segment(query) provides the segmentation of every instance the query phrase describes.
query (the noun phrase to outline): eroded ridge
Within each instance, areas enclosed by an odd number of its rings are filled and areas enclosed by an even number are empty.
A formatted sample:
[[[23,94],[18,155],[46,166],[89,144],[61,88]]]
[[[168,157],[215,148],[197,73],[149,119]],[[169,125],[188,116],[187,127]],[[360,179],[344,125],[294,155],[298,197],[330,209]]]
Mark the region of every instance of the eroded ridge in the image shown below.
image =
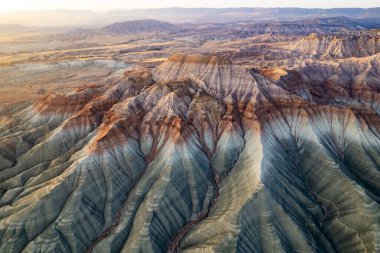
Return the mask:
[[[380,129],[377,55],[344,64],[312,63],[288,70],[277,79],[269,79],[222,58],[200,55],[174,55],[155,69],[148,71],[127,71],[119,83],[88,86],[66,96],[50,94],[29,105],[14,108],[1,118],[0,149],[0,252],[165,252],[169,251],[186,252],[378,252],[380,248]],[[343,71],[348,78],[342,80],[333,73]]]

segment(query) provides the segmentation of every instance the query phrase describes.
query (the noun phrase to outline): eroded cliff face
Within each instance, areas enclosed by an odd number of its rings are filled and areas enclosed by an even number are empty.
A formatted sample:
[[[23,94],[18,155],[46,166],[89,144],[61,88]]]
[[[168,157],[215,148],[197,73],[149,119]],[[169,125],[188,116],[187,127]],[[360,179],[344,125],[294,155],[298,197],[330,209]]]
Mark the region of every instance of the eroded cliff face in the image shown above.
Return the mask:
[[[0,146],[0,252],[164,252],[169,251],[190,252],[376,252],[380,250],[380,161],[379,72],[377,56],[343,64],[309,64],[290,70],[275,80],[253,73],[222,58],[198,55],[175,55],[150,72],[128,71],[118,84],[85,87],[68,96],[48,95],[29,106],[11,108],[1,117]]]
[[[330,35],[322,35],[312,34],[306,37],[301,39],[292,45],[292,49],[304,55],[309,55],[320,58],[335,58],[358,57],[370,56],[376,54],[380,52],[380,41],[379,37],[374,33],[363,31],[362,32],[352,33],[354,34]],[[363,35],[359,34],[363,32]]]

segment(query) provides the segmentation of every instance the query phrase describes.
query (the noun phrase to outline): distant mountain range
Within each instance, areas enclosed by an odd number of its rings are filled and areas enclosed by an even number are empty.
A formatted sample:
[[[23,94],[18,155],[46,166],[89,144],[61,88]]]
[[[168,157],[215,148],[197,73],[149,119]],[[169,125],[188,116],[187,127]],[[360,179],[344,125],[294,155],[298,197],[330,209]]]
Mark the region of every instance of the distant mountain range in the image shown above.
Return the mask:
[[[172,8],[152,9],[118,10],[100,13],[90,11],[74,10],[62,10],[40,11],[27,12],[7,13],[0,14],[0,25],[9,24],[16,24],[30,26],[70,26],[101,27],[116,22],[140,19],[156,19],[172,23],[218,23],[240,21],[267,21],[271,20],[278,21],[292,21],[305,19],[322,18],[342,16],[366,22],[370,25],[378,25],[380,17],[380,8],[358,8],[312,9],[298,8]]]
[[[121,34],[126,35],[148,33],[166,33],[181,36],[192,36],[206,39],[239,38],[245,38],[261,34],[303,35],[315,33],[322,34],[330,34],[340,32],[348,32],[362,30],[366,30],[370,28],[380,28],[380,23],[375,19],[366,23],[361,20],[356,20],[345,17],[330,17],[326,18],[318,18],[289,21],[268,20],[258,21],[238,21],[222,23],[203,23],[199,24],[195,23],[177,24],[151,19],[146,19],[118,22],[116,22],[100,28],[87,29],[83,28],[74,29],[69,27],[32,27],[20,25],[0,25],[0,33],[12,33],[44,31],[48,32],[97,33]]]
[[[151,19],[147,19],[145,20],[139,20],[119,22],[109,25],[103,28],[102,31],[109,33],[126,34],[132,34],[150,32],[165,32],[173,30],[177,29],[176,28],[176,26],[169,23]]]
[[[173,24],[166,22],[151,19],[117,22],[107,26],[103,27],[100,31],[105,33],[118,34],[162,33],[169,33],[173,35],[186,36],[201,37],[205,39],[238,38],[245,38],[261,34],[303,35],[307,35],[312,33],[327,34],[342,32],[348,32],[368,29],[355,20],[345,17],[329,17],[327,18],[319,18],[291,21],[238,21],[226,23],[192,24]]]
[[[190,29],[182,31],[184,34],[193,35],[201,35],[205,38],[245,38],[261,34],[271,34],[294,35],[307,35],[313,33],[326,34],[340,32],[347,32],[361,30],[366,30],[367,28],[358,21],[345,17],[329,17],[327,18],[318,18],[290,21],[255,21],[235,22],[215,24],[202,24],[182,25],[187,27]]]

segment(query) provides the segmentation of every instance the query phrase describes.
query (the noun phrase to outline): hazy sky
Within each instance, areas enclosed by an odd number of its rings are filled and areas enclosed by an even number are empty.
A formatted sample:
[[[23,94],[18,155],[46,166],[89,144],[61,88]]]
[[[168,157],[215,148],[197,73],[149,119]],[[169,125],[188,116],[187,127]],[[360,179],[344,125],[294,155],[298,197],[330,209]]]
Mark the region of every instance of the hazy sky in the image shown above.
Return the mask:
[[[166,7],[297,7],[316,8],[353,7],[361,7],[365,8],[372,7],[380,7],[380,0],[320,0],[316,1],[302,0],[261,0],[259,1],[253,0],[172,0],[0,0],[0,12],[27,10],[67,9],[84,9],[98,11],[105,11],[113,9],[155,8]]]

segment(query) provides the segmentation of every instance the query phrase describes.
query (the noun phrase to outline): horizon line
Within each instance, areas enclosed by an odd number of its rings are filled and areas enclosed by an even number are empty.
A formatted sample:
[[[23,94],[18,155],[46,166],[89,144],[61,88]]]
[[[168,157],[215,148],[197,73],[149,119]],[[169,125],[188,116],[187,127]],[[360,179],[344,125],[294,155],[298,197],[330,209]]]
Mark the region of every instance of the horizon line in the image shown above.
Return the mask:
[[[123,11],[144,10],[149,10],[172,9],[307,9],[311,10],[316,9],[324,10],[343,9],[376,9],[380,8],[380,6],[372,7],[333,7],[329,8],[315,7],[299,7],[295,6],[281,7],[258,7],[260,6],[254,7],[245,6],[231,7],[206,7],[202,6],[198,7],[181,7],[173,6],[171,7],[155,7],[149,8],[151,7],[143,8],[117,8],[101,11],[103,10],[96,10],[77,8],[61,8],[47,9],[25,10],[21,10],[1,11],[0,9],[0,14],[7,14],[25,12],[38,12],[61,11],[85,11],[97,13],[103,13],[115,11]]]

